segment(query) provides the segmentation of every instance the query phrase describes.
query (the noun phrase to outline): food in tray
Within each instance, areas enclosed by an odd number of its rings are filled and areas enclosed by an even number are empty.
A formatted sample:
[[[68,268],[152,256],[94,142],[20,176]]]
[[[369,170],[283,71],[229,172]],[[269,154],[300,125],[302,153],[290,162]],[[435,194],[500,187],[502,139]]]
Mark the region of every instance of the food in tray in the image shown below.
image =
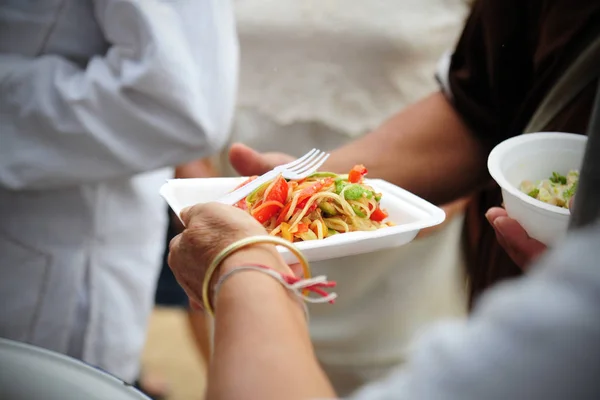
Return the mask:
[[[310,240],[323,239],[333,235],[355,231],[370,231],[394,225],[385,219],[389,216],[380,206],[381,195],[363,181],[368,169],[361,165],[355,165],[347,176],[328,172],[317,172],[302,180],[287,180],[280,176],[273,180],[264,184],[234,206],[247,211],[266,228],[269,233],[293,242]],[[250,182],[257,177],[251,177],[238,188]]]
[[[519,187],[521,191],[536,199],[549,204],[568,209],[570,200],[575,194],[579,179],[579,172],[576,170],[570,170],[566,176],[553,172],[550,178],[535,182],[524,180]]]

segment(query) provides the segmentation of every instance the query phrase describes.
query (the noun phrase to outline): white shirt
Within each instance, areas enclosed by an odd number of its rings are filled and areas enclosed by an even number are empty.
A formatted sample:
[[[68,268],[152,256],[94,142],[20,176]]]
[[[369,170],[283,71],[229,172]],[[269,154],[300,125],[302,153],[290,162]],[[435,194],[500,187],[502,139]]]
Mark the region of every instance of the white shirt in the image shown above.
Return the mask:
[[[352,400],[383,400],[387,399],[450,400],[528,400],[532,399],[555,400],[595,400],[600,398],[600,274],[599,262],[600,223],[568,238],[565,244],[543,258],[526,277],[498,284],[482,297],[469,321],[451,321],[443,323],[420,337],[404,370],[398,370],[383,381],[375,383],[353,396]]]
[[[0,8],[0,237],[0,335],[79,357],[128,381],[135,379],[162,253],[166,228],[166,206],[158,195],[158,188],[172,173],[169,166],[211,154],[225,145],[232,115],[237,81],[237,44],[232,8],[228,0],[167,1],[153,0],[56,0],[36,1],[4,0]]]

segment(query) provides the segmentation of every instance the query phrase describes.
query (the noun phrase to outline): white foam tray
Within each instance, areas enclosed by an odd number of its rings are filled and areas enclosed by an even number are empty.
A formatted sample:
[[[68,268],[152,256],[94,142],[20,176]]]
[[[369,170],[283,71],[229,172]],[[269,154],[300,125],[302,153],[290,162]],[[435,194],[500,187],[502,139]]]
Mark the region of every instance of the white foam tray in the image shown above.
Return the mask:
[[[308,260],[312,262],[338,258],[352,255],[368,253],[404,245],[412,241],[421,229],[441,224],[445,218],[445,214],[443,210],[413,194],[384,180],[375,179],[365,181],[378,192],[382,193],[381,206],[389,212],[389,220],[394,222],[396,226],[365,232],[353,232],[336,235],[322,240],[305,241],[296,243],[297,247],[301,250]],[[201,178],[197,179],[175,179],[167,181],[161,188],[160,193],[175,213],[179,214],[183,208],[197,204],[215,201],[243,182],[247,178]],[[288,263],[295,263],[295,257],[286,249],[280,246],[279,251]]]

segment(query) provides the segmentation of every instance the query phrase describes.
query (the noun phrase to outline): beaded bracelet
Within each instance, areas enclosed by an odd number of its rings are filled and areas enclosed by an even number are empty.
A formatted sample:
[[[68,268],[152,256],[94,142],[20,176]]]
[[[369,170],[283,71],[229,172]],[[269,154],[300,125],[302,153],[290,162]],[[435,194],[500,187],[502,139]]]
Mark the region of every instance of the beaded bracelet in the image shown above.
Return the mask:
[[[215,272],[224,260],[232,254],[246,247],[258,244],[271,244],[284,246],[290,250],[297,258],[303,270],[304,277],[308,279],[312,276],[308,262],[302,253],[290,242],[284,239],[273,236],[265,235],[263,236],[254,236],[239,240],[231,244],[224,249],[217,255],[208,268],[203,282],[202,293],[202,298],[205,310],[212,316],[214,316],[214,310],[210,301],[209,296],[210,282]]]

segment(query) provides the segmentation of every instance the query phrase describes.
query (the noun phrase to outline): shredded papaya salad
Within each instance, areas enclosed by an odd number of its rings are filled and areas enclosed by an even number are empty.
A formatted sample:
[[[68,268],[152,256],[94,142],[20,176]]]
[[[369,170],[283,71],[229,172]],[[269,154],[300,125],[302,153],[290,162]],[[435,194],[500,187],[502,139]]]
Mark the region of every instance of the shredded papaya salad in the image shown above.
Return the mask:
[[[317,172],[302,180],[287,180],[280,176],[273,180],[262,185],[244,199],[240,200],[235,206],[247,211],[266,228],[271,235],[278,236],[293,242],[322,239],[338,234],[356,231],[370,231],[394,225],[384,220],[389,216],[380,206],[381,195],[363,181],[368,170],[362,165],[357,165],[346,175],[324,172]],[[255,175],[239,186],[243,186],[257,178]]]

